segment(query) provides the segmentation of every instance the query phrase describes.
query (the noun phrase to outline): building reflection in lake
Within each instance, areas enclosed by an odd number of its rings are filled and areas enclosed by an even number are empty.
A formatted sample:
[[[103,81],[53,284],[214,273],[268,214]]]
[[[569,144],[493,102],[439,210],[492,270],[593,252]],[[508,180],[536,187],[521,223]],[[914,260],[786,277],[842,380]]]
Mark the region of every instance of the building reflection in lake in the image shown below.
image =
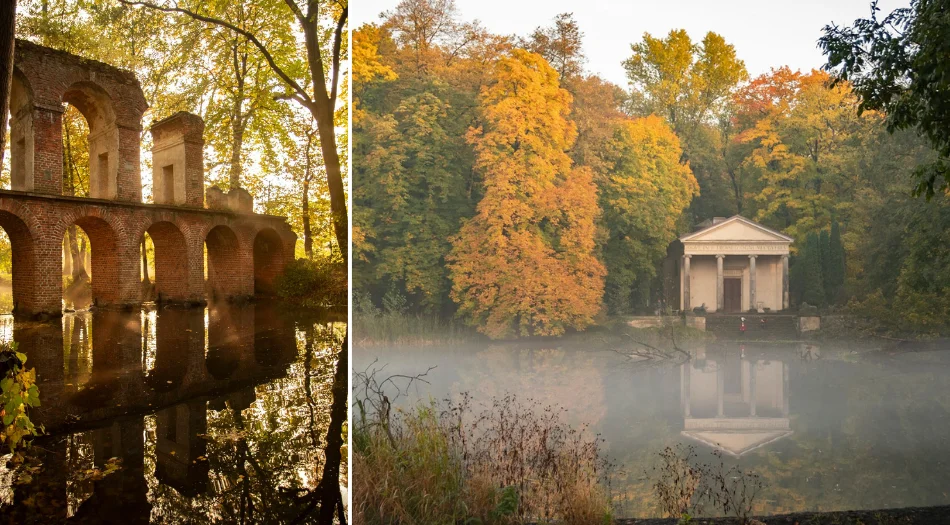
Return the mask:
[[[694,359],[681,365],[681,400],[684,422],[683,436],[733,456],[737,457],[791,435],[789,412],[788,364],[773,358],[747,356],[744,344],[738,350],[716,352],[714,357],[707,357],[705,348],[698,350]]]
[[[295,448],[313,446],[306,440],[286,442],[288,436],[326,433],[324,416],[330,407],[334,365],[339,346],[340,325],[324,323],[329,336],[318,342],[307,339],[307,355],[300,355],[294,320],[260,304],[240,306],[227,305],[209,310],[171,307],[130,312],[107,310],[66,315],[61,322],[43,323],[0,319],[0,335],[11,334],[36,370],[42,405],[30,414],[36,423],[45,425],[49,435],[37,440],[25,467],[11,474],[0,464],[0,515],[15,517],[22,523],[148,523],[152,521],[229,521],[228,515],[247,513],[252,500],[270,499],[279,504],[280,494],[260,494],[265,481],[246,482],[238,493],[232,489],[249,476],[243,461],[267,466],[268,471],[253,473],[275,486],[278,479],[293,491],[315,490],[321,454],[304,454],[315,461],[294,464],[274,454],[298,453]],[[301,512],[297,506],[284,504],[282,510],[252,509],[256,520]],[[290,365],[302,359],[326,371],[305,376]],[[24,481],[12,483],[31,463],[41,467]],[[301,412],[310,414],[308,429],[302,428],[303,420],[286,418]],[[256,388],[266,383],[266,396],[258,406]],[[310,319],[305,338],[314,336],[314,321]],[[304,383],[317,401],[304,395]],[[220,441],[212,448],[208,440]]]

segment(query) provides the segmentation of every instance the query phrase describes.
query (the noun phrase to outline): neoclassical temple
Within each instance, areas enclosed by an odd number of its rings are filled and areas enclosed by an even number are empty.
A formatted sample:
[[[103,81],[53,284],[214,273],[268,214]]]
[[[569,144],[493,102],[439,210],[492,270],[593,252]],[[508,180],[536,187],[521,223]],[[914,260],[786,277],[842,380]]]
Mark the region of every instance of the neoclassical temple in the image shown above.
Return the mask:
[[[756,310],[780,311],[789,308],[788,256],[792,238],[739,215],[728,218],[715,218],[701,224],[698,230],[679,238],[670,248],[670,255],[677,258],[675,283],[678,289],[673,294],[683,311],[705,305],[707,312],[735,313]]]

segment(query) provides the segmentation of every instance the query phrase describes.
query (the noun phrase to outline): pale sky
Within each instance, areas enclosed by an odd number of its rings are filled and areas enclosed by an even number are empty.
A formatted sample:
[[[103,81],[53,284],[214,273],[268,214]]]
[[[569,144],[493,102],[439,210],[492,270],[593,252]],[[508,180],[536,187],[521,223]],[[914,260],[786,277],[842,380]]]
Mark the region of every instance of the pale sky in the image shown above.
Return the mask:
[[[627,82],[621,62],[631,55],[630,44],[641,40],[644,32],[663,37],[672,29],[685,28],[694,41],[700,41],[707,31],[715,31],[736,47],[738,57],[744,61],[751,77],[768,72],[770,68],[785,65],[805,71],[819,67],[825,62],[816,44],[823,26],[831,22],[848,26],[857,18],[866,18],[870,13],[870,0],[793,0],[777,1],[735,0],[645,0],[631,1],[609,0],[552,0],[545,1],[505,0],[456,0],[462,21],[480,20],[486,28],[496,33],[526,36],[537,27],[552,25],[553,19],[559,13],[572,12],[585,36],[584,43],[588,71],[626,88]],[[378,21],[380,13],[392,9],[399,0],[356,0],[350,3],[352,27]],[[881,13],[909,5],[909,0],[880,0]]]

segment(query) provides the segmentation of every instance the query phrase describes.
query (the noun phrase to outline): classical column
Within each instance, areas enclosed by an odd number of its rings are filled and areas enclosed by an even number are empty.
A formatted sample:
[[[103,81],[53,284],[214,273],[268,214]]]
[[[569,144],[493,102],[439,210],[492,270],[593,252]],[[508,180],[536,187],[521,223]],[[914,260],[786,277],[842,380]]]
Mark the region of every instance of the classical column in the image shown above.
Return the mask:
[[[787,310],[790,304],[789,301],[789,257],[787,254],[782,256],[782,309]]]
[[[750,373],[749,371],[750,377],[749,389],[750,395],[750,417],[756,417],[756,362],[749,360]]]
[[[724,287],[723,264],[724,255],[716,255],[717,263],[717,312],[721,312],[724,308]]]
[[[757,310],[756,279],[756,255],[749,255],[750,282],[750,309]]]
[[[717,417],[724,417],[724,372],[723,363],[718,362],[716,363],[717,381]]]
[[[690,285],[690,265],[691,255],[683,255],[683,291],[682,310],[688,312],[691,307],[690,292],[691,294]]]

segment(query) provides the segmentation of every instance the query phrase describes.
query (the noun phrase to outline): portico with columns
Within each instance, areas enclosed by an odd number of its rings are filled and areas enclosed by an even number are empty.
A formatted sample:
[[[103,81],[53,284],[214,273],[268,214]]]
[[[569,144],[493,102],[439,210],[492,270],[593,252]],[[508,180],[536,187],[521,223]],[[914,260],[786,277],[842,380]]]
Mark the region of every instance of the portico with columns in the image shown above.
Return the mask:
[[[729,218],[716,218],[702,224],[700,229],[678,239],[684,248],[679,263],[680,307],[684,312],[705,304],[707,312],[730,313],[746,312],[754,309],[760,312],[767,310],[774,312],[789,309],[789,286],[788,269],[789,245],[793,242],[792,238],[741,216],[736,215]]]

